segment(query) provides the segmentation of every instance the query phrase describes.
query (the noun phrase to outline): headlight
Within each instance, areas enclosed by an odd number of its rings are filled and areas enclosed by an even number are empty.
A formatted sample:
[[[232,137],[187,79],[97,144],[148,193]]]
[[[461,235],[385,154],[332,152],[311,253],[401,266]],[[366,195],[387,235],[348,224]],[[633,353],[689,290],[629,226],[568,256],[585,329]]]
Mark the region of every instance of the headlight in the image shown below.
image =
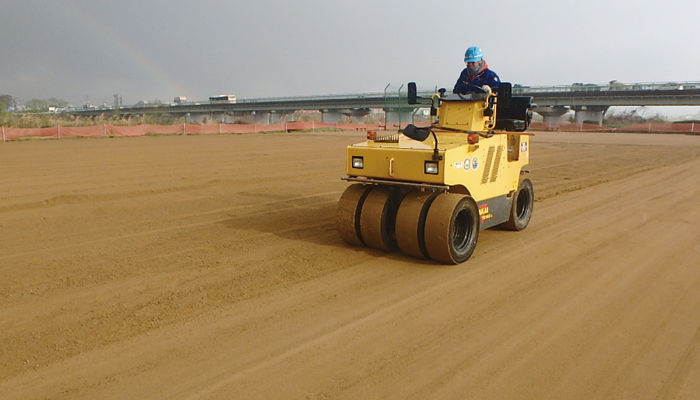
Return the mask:
[[[364,164],[363,161],[363,157],[355,156],[353,156],[352,159],[352,168],[359,169],[363,169]]]
[[[425,174],[438,175],[438,163],[434,161],[427,161],[426,160],[424,170],[425,168]]]

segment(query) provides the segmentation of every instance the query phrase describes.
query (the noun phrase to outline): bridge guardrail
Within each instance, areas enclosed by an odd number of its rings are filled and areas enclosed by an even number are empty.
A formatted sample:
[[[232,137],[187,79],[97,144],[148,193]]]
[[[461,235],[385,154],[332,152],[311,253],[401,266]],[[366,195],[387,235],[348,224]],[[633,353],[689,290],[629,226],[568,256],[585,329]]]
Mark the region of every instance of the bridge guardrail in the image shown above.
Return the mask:
[[[105,112],[120,113],[164,112],[179,113],[188,112],[239,111],[280,107],[281,110],[288,109],[301,105],[300,109],[353,108],[367,108],[382,107],[389,108],[404,107],[417,108],[407,104],[405,94],[393,91],[391,92],[374,92],[355,94],[274,97],[252,98],[239,98],[236,103],[226,104],[213,104],[208,101],[191,101],[180,103],[165,103],[158,105],[137,105],[123,107],[119,110],[108,108],[77,110],[70,113],[78,115],[98,115]],[[625,83],[612,81],[606,84],[578,83],[570,85],[540,86],[525,86],[517,84],[513,86],[513,94],[519,96],[533,96],[538,104],[543,105],[547,102],[562,105],[571,98],[592,101],[597,97],[609,102],[613,98],[624,99],[635,95],[640,98],[660,98],[657,102],[648,102],[648,105],[700,105],[700,81],[690,81],[654,83]],[[419,96],[428,97],[436,92],[433,90],[419,90]],[[680,97],[686,98],[683,103],[675,103],[665,99],[674,99]],[[622,102],[614,105],[632,105],[634,102]]]

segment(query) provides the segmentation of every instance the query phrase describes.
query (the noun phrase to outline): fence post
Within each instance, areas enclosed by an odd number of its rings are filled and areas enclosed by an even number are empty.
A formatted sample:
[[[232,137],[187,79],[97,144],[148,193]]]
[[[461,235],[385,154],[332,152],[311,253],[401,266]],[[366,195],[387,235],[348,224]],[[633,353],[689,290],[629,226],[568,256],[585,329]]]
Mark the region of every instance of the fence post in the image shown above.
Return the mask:
[[[316,133],[315,132],[315,121],[312,121],[312,132]]]
[[[61,136],[61,126],[59,125],[57,127],[57,131],[58,137],[60,140]]]
[[[694,132],[694,123],[695,122],[691,123],[691,132]]]
[[[5,132],[4,125],[2,128],[2,135],[4,143],[6,141]]]
[[[285,124],[285,133],[288,133],[288,125],[286,121]]]

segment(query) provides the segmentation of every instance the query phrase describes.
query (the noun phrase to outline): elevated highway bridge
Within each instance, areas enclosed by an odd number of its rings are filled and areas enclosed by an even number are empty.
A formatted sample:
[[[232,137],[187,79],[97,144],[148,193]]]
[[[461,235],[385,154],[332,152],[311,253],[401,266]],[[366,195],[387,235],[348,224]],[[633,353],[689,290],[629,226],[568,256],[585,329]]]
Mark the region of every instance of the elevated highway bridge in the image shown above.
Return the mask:
[[[570,110],[575,111],[576,122],[582,122],[586,120],[593,120],[602,123],[603,114],[612,106],[700,106],[700,82],[689,82],[645,83],[625,84],[614,81],[606,85],[584,84],[577,84],[562,86],[521,87],[513,88],[514,95],[532,96],[538,106],[535,111],[542,115],[546,122],[559,122],[560,117]]]
[[[364,117],[369,114],[371,109],[383,109],[386,114],[386,122],[410,121],[415,110],[421,105],[408,105],[405,91],[354,94],[241,99],[234,103],[190,102],[164,104],[153,106],[89,109],[74,111],[74,115],[93,116],[102,115],[169,114],[176,116],[185,116],[188,120],[211,119],[226,123],[246,118],[255,123],[275,123],[285,121],[288,116],[299,110],[316,110],[322,113],[324,122],[337,122],[344,116]],[[561,86],[513,86],[513,96],[532,96],[538,107],[534,110],[542,115],[546,121],[558,122],[563,114],[572,109],[575,113],[576,123],[590,120],[602,122],[603,114],[612,106],[700,106],[700,82],[633,83],[626,84],[613,81],[606,85],[588,84],[576,84]],[[434,91],[422,91],[420,95],[430,97]]]

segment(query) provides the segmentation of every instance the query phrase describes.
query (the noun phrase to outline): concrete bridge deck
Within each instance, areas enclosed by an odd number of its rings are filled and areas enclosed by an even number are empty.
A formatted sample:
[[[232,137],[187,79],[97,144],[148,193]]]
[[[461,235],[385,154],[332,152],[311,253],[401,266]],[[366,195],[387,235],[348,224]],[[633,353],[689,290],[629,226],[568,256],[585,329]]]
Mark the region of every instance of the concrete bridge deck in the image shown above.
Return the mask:
[[[392,115],[392,122],[402,118],[409,118],[412,112],[422,105],[408,105],[405,93],[376,93],[288,97],[241,99],[234,103],[211,103],[207,101],[163,104],[157,106],[90,109],[74,111],[75,115],[92,116],[105,114],[120,115],[163,113],[179,116],[254,114],[263,119],[272,115],[287,115],[300,110],[317,110],[334,118],[344,115],[364,116],[368,114],[370,109],[384,109],[386,113]],[[700,106],[700,82],[633,83],[626,84],[613,81],[606,85],[588,84],[577,84],[558,86],[526,86],[514,85],[513,94],[520,96],[532,96],[538,107],[537,111],[548,120],[552,121],[570,110],[575,110],[577,122],[593,119],[602,121],[603,114],[610,106]],[[419,94],[428,97],[434,93],[425,91]]]

